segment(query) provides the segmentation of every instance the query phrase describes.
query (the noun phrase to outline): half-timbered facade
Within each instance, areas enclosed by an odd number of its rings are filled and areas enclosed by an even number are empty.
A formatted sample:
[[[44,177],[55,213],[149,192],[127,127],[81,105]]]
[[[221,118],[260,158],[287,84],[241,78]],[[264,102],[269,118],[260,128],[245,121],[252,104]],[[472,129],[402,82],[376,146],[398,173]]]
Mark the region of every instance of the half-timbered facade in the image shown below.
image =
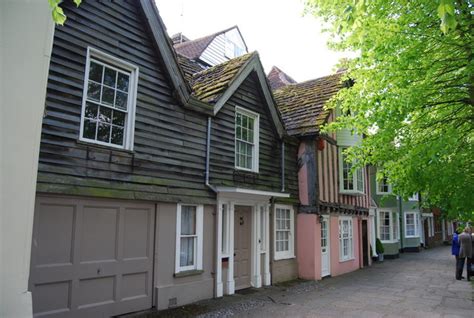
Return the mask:
[[[345,149],[356,144],[361,137],[344,130],[329,134],[322,134],[319,129],[321,125],[335,120],[336,112],[325,108],[325,103],[344,85],[341,81],[341,72],[337,74],[301,83],[285,85],[274,92],[277,103],[289,134],[299,139],[298,166],[299,195],[301,204],[297,218],[298,233],[297,242],[298,265],[300,278],[317,279],[329,275],[334,276],[351,271],[370,264],[370,221],[369,217],[370,197],[370,187],[367,168],[352,169],[353,165],[345,160]]]
[[[49,317],[63,316],[80,317],[111,316],[155,307],[162,309],[181,305],[202,299],[231,294],[237,289],[271,284],[274,278],[296,277],[296,261],[294,253],[294,208],[298,202],[295,141],[286,135],[257,55],[251,54],[205,70],[194,62],[175,54],[153,1],[104,2],[84,1],[78,9],[71,3],[62,4],[68,19],[65,25],[55,29],[41,138],[29,284],[32,292],[34,315]],[[274,216],[280,226],[273,232],[271,220]]]

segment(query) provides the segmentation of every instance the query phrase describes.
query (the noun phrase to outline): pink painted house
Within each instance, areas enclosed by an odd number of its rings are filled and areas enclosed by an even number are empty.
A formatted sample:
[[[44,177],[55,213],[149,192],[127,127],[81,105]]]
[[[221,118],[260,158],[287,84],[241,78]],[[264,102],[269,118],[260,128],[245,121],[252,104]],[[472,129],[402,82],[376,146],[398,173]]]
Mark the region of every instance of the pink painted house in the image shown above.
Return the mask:
[[[338,110],[328,110],[323,106],[337,91],[344,88],[344,84],[341,80],[342,73],[336,74],[300,83],[287,84],[274,91],[274,95],[289,135],[299,139],[298,160],[298,175],[300,207],[296,222],[297,230],[296,246],[299,277],[318,280],[326,276],[335,276],[356,270],[371,264],[370,245],[371,230],[373,226],[373,217],[369,217],[370,199],[370,185],[367,167],[359,169],[351,174],[352,164],[345,161],[345,149],[357,144],[362,137],[343,130],[326,135],[319,130],[321,126],[334,120]]]

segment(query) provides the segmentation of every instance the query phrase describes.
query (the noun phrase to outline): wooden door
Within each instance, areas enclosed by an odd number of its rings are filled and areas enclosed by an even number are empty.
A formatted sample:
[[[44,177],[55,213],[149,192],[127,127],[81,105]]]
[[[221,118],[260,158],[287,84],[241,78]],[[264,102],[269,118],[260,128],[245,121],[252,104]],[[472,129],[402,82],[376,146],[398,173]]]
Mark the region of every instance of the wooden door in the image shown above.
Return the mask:
[[[234,215],[234,270],[235,290],[251,287],[251,218],[252,208],[247,206],[235,206]]]
[[[106,317],[151,308],[152,304],[153,247],[154,227],[154,205],[128,202],[73,198],[37,197],[36,204],[32,248],[30,283],[33,299],[33,311],[35,316],[48,317]]]
[[[330,260],[329,229],[329,217],[325,216],[322,220],[321,225],[321,276],[324,277],[330,275]]]
[[[369,247],[368,238],[368,229],[367,220],[362,220],[362,248],[363,266],[365,267],[369,265],[369,250],[368,245]]]

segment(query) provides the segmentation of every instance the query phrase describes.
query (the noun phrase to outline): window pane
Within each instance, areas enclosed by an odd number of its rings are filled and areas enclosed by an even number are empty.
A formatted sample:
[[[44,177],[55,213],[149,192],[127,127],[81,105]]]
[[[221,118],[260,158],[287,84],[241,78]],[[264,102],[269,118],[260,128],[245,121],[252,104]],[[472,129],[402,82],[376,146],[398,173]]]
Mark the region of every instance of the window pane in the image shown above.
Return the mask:
[[[115,88],[116,78],[116,71],[112,69],[106,67],[105,69],[104,76],[104,84],[108,86],[113,87]]]
[[[181,235],[192,235],[196,234],[195,227],[196,229],[196,207],[192,206],[182,206],[181,215]]]
[[[118,91],[116,93],[115,107],[126,110],[127,108],[127,106],[128,94]]]
[[[91,103],[86,103],[85,114],[84,114],[86,118],[89,118],[96,119],[98,114],[98,105]]]
[[[89,79],[99,83],[103,82],[102,81],[102,76],[103,66],[94,62],[92,62],[90,63],[89,74]]]
[[[86,119],[85,118],[84,123],[83,137],[89,139],[95,139],[96,135],[96,131],[97,123],[96,121],[91,121]]]
[[[103,87],[102,98],[102,103],[110,105],[113,105],[114,103],[114,94],[115,90],[107,87]]]
[[[108,124],[99,122],[98,127],[97,140],[104,142],[110,142],[110,134],[111,126]]]
[[[88,86],[88,88],[87,97],[92,100],[100,101],[100,95],[101,85],[96,83],[94,83],[89,81]]]
[[[112,111],[110,108],[104,107],[100,107],[99,114],[99,121],[107,123],[111,123]]]
[[[125,74],[121,73],[119,73],[118,76],[117,88],[120,90],[127,92],[128,92],[129,80],[129,76]]]
[[[181,238],[180,243],[180,266],[190,266],[194,265],[194,249],[195,243],[194,245],[195,238],[193,237],[184,237],[186,238]]]
[[[113,116],[112,123],[115,125],[122,126],[122,128],[125,124],[125,113],[120,111],[114,110],[113,112]]]
[[[113,126],[112,129],[111,143],[118,145],[123,145],[123,128]]]

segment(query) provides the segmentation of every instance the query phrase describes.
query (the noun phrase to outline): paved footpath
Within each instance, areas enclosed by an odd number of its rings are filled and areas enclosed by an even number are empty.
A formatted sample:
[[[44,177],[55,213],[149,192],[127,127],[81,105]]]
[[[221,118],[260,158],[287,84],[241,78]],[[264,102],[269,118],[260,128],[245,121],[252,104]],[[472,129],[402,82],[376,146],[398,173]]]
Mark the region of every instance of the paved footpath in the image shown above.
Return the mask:
[[[237,295],[204,301],[191,305],[146,316],[151,317],[179,317],[183,316],[218,317],[360,317],[368,318],[373,317],[463,317],[474,318],[474,282],[460,281],[455,280],[454,267],[454,260],[450,253],[450,247],[444,246],[415,253],[402,253],[399,259],[385,261],[357,271],[333,278],[327,278],[317,282],[297,282],[249,291]]]

